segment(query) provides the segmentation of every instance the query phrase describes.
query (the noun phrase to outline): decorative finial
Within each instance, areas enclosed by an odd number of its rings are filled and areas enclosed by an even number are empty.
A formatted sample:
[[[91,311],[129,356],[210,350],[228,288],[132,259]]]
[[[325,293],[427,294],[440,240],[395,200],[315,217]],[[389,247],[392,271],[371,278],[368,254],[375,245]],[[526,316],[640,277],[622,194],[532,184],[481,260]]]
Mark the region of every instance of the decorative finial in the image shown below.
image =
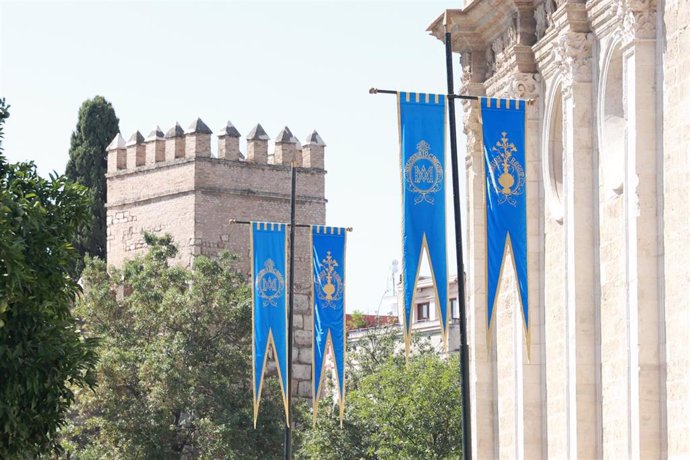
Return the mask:
[[[236,137],[238,138],[242,136],[241,135],[234,125],[228,120],[226,125],[220,130],[219,137],[223,136]]]
[[[212,134],[212,132],[208,126],[198,117],[194,122],[191,123],[186,132],[186,134]]]
[[[173,127],[169,129],[165,135],[166,140],[167,139],[184,136],[184,131],[181,127],[179,123],[176,123]]]
[[[277,137],[275,141],[277,143],[288,143],[293,142],[292,140],[294,137],[292,133],[286,125],[280,132]]]
[[[314,130],[313,133],[306,137],[306,144],[313,145],[322,146],[326,146],[325,142],[323,140],[316,130]]]
[[[145,142],[145,140],[142,134],[138,131],[135,131],[130,138],[127,143],[127,146],[132,146],[141,144]]]
[[[119,132],[113,139],[109,145],[108,146],[106,150],[110,151],[111,150],[122,149],[126,148],[126,144],[125,140]]]
[[[150,141],[159,140],[164,138],[164,134],[161,129],[160,126],[156,126],[156,128],[150,132],[146,139],[146,141]]]
[[[270,138],[263,128],[260,124],[257,124],[250,132],[247,137],[247,140],[269,140]]]

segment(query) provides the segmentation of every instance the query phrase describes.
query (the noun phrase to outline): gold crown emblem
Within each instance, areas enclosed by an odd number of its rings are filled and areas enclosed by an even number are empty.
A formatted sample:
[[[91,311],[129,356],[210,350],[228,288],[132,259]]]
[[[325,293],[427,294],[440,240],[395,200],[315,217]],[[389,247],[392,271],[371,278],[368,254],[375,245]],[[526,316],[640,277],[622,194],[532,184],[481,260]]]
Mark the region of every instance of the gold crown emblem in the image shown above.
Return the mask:
[[[265,261],[264,266],[257,276],[256,281],[256,287],[260,297],[263,301],[263,306],[267,306],[278,307],[278,301],[284,291],[285,283],[282,274],[275,267],[275,262],[270,258]]]
[[[525,179],[525,175],[523,167],[513,155],[517,150],[515,144],[510,142],[506,132],[504,131],[501,138],[491,149],[491,151],[497,153],[489,165],[492,173],[491,178],[494,188],[498,196],[498,204],[502,204],[507,203],[513,206],[517,206],[517,201],[515,197],[524,193]],[[498,184],[496,184],[496,174],[498,174]]]
[[[335,269],[339,264],[332,256],[330,251],[327,251],[326,258],[322,260],[323,268],[319,274],[319,286],[320,288],[318,294],[319,298],[324,301],[324,306],[334,308],[336,307],[335,302],[341,299],[343,294],[343,284],[341,276]]]

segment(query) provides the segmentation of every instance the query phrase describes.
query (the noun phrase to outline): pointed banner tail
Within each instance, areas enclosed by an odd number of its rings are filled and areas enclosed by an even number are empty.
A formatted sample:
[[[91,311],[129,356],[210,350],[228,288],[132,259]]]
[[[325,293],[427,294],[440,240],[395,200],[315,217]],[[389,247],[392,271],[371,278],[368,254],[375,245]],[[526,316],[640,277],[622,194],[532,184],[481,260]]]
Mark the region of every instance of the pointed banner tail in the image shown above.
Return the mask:
[[[313,360],[312,364],[313,400],[313,416],[316,423],[318,405],[324,380],[324,365],[330,347],[335,364],[336,382],[340,411],[341,426],[343,421],[345,396],[345,378],[344,371],[346,343],[345,322],[345,268],[346,228],[311,226],[313,281]]]
[[[495,310],[496,299],[503,273],[507,249],[510,248],[517,279],[526,335],[529,343],[529,327],[527,260],[526,193],[525,156],[525,117],[526,101],[505,99],[480,98],[483,135],[485,176],[486,186],[487,252],[487,325],[490,331]]]
[[[258,222],[252,222],[250,227],[252,275],[253,285],[252,291],[253,303],[252,319],[253,389],[254,426],[256,427],[269,349],[272,349],[276,361],[285,410],[286,420],[288,420],[289,409],[287,402],[287,336],[287,286],[290,281],[286,278],[287,244],[287,228],[285,224]]]
[[[448,301],[445,202],[445,131],[446,99],[444,95],[400,92],[398,96],[399,121],[401,152],[402,205],[403,209],[403,265],[402,278],[404,301],[404,334],[407,355],[410,348],[412,311],[422,258],[423,249],[427,251],[434,287],[435,301],[444,344],[447,349]]]

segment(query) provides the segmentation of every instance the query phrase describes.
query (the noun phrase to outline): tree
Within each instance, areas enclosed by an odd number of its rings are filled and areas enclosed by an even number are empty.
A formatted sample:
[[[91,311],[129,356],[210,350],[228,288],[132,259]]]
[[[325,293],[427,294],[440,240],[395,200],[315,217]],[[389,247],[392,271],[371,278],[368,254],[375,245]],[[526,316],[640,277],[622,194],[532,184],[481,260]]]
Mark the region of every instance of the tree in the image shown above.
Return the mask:
[[[65,175],[72,180],[86,186],[90,191],[92,199],[91,212],[91,225],[80,232],[74,243],[76,247],[82,256],[86,254],[104,259],[106,255],[106,214],[105,207],[106,197],[107,147],[112,140],[119,132],[119,121],[110,102],[101,96],[97,96],[92,99],[84,101],[80,108],[77,125],[72,135],[68,162],[66,168]],[[80,272],[83,265],[79,264],[76,271]]]
[[[395,352],[400,342],[392,328],[376,330],[364,337],[357,348],[348,353],[348,383],[346,416],[342,428],[339,426],[338,411],[328,398],[322,399],[316,427],[305,435],[301,454],[307,458],[330,459],[418,459],[438,459],[461,458],[461,407],[458,366],[454,359],[444,359],[426,343],[419,344],[417,354],[411,357],[407,365],[403,356]]]
[[[71,244],[79,228],[88,221],[89,207],[87,189],[71,183],[63,176],[53,176],[48,180],[38,177],[34,163],[7,164],[0,145],[0,410],[0,411],[0,458],[28,457],[56,449],[56,430],[64,422],[65,414],[74,397],[72,388],[89,387],[94,384],[93,371],[97,358],[94,352],[94,341],[84,339],[70,310],[80,287],[67,274],[79,256]],[[0,140],[4,121],[10,115],[4,99],[0,99]]]
[[[226,253],[213,260],[203,257],[196,257],[193,269],[169,265],[168,261],[177,251],[169,236],[161,237],[145,235],[150,252],[107,274],[104,261],[88,259],[82,277],[85,287],[76,309],[89,333],[102,337],[99,349],[101,359],[97,369],[99,385],[94,392],[80,392],[72,423],[64,432],[64,448],[80,458],[274,458],[282,453],[283,408],[276,377],[266,380],[258,427],[253,429],[251,375],[251,294],[243,276],[234,267],[235,259]]]

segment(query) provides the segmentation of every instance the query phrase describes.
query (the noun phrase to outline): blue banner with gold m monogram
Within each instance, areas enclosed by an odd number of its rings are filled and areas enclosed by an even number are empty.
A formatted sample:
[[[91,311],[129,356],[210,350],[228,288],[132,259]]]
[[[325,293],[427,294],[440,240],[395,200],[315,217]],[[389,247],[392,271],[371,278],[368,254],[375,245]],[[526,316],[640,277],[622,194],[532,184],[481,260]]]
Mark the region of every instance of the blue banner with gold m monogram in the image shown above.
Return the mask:
[[[507,248],[511,250],[517,279],[525,329],[529,341],[527,257],[526,192],[525,159],[525,100],[481,98],[481,114],[483,130],[484,160],[486,186],[487,262],[488,327],[491,328],[497,295],[502,277]]]
[[[329,347],[335,364],[337,393],[340,407],[340,418],[342,423],[344,413],[345,383],[344,367],[345,359],[345,265],[346,229],[337,227],[311,226],[313,282],[312,298],[314,303],[313,316],[313,361],[312,365],[313,399],[313,415],[315,423],[324,376],[324,365]]]
[[[284,401],[286,420],[288,419],[287,393],[288,389],[287,374],[287,336],[287,288],[289,281],[286,276],[287,244],[286,224],[259,222],[252,222],[250,232],[253,287],[252,291],[253,303],[253,320],[252,324],[253,346],[253,368],[254,424],[255,428],[257,419],[269,349],[273,350],[273,355],[277,363],[277,370]]]
[[[446,97],[442,95],[399,92],[398,97],[400,133],[403,218],[403,257],[402,278],[404,302],[404,331],[406,350],[409,353],[411,332],[412,314],[423,251],[427,251],[434,289],[437,316],[441,324],[443,343],[447,345],[448,299],[445,203],[445,130]]]

